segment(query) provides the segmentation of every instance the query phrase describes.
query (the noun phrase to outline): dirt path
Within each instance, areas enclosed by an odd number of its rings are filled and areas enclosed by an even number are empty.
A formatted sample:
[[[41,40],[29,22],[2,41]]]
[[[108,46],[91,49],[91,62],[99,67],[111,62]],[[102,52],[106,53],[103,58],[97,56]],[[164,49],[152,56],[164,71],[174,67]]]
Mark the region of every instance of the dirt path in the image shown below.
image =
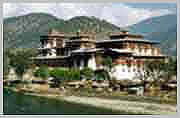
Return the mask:
[[[115,110],[119,110],[129,112],[137,113],[154,114],[171,114],[176,112],[176,107],[171,105],[164,104],[146,103],[130,101],[120,100],[113,100],[91,97],[82,97],[71,96],[67,97],[64,97],[65,100],[72,102],[83,104],[87,104],[98,107],[114,109]]]
[[[143,114],[175,114],[176,112],[176,106],[174,105],[164,104],[148,103],[131,101],[121,100],[113,100],[100,98],[94,97],[87,97],[69,96],[51,95],[52,94],[47,95],[43,95],[37,94],[32,93],[31,95],[33,95],[45,97],[58,99],[62,100],[62,99],[66,101],[75,103],[89,105],[102,108],[112,109],[117,111],[121,111],[128,112],[136,114],[138,113]]]

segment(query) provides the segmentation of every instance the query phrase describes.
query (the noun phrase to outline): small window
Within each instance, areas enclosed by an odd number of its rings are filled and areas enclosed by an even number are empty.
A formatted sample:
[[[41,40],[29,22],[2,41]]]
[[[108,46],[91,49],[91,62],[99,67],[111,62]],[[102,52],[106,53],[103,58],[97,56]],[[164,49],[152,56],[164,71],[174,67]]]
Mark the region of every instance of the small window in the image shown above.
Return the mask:
[[[125,72],[125,69],[123,67],[122,72]]]
[[[147,52],[147,48],[145,48],[144,50],[145,54]]]
[[[139,72],[141,72],[139,68],[138,71]]]
[[[139,48],[139,52],[141,53],[142,52],[142,48]]]
[[[137,70],[134,68],[133,71],[134,72]]]

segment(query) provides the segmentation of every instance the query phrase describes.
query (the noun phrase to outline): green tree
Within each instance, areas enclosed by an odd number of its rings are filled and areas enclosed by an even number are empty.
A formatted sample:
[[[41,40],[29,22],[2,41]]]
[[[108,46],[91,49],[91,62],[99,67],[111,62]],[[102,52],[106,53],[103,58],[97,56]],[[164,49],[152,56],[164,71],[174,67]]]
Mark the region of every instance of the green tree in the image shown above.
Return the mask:
[[[113,64],[113,61],[111,57],[109,56],[102,61],[102,65],[104,66],[104,72],[105,70],[104,74],[106,74],[104,76],[109,80],[111,80],[111,76],[110,76],[113,71],[113,67],[117,64]]]
[[[167,65],[168,68],[164,68],[167,70],[165,71],[168,71],[170,76],[177,75],[177,57],[173,57],[175,58],[171,57],[168,62]]]
[[[23,74],[32,66],[33,62],[34,61],[30,58],[36,55],[36,50],[32,49],[11,49],[9,52],[8,57],[9,55],[10,61],[10,65],[13,69],[14,67],[14,69],[16,73],[19,77],[19,78],[23,80]]]
[[[64,69],[58,68],[56,68],[54,69],[49,72],[49,76],[53,77],[57,79],[61,79],[64,80],[65,78],[65,74],[67,73]]]
[[[95,77],[96,75],[96,80],[110,80],[107,78],[110,78],[109,73],[107,71],[103,70],[103,71],[96,72]]]
[[[78,69],[69,69],[67,73],[66,80],[80,80],[80,70]]]
[[[164,81],[164,83],[167,83],[170,79],[172,76],[176,76],[177,74],[177,59],[175,58],[170,57],[168,61],[168,63],[164,63],[161,67],[162,75],[162,77]]]
[[[65,81],[78,80],[80,80],[80,70],[76,69],[68,69],[56,68],[52,70],[51,70],[49,74],[51,74],[49,75],[57,79]]]
[[[90,68],[84,68],[81,70],[80,71],[81,76],[86,78],[89,79],[90,79],[95,76],[94,73],[94,71]]]
[[[6,50],[2,53],[4,54],[3,57],[3,79],[4,79],[8,78],[6,77],[9,73],[10,67],[10,60],[8,56],[8,50]]]
[[[116,64],[113,64],[113,61],[111,57],[109,56],[102,61],[102,65],[104,66],[104,71],[100,74],[104,74],[103,75],[105,78],[106,79],[109,81],[109,87],[114,87],[116,85],[117,81],[115,77],[111,77],[111,75],[113,71],[114,66],[116,66]]]
[[[148,60],[143,63],[145,63],[144,66],[144,72],[142,73],[143,72],[138,73],[137,77],[136,78],[136,79],[140,79],[142,83],[144,86],[145,88],[147,83],[151,83],[152,86],[161,86],[159,85],[163,84],[161,80],[163,77],[163,81],[166,82],[168,81],[171,75],[170,72],[171,74],[171,67],[172,69],[171,65],[170,67],[171,63],[165,63],[164,60]]]
[[[38,68],[40,69],[37,69],[34,73],[34,74],[36,77],[40,77],[46,79],[50,76],[49,75],[48,66],[44,65],[42,65]]]

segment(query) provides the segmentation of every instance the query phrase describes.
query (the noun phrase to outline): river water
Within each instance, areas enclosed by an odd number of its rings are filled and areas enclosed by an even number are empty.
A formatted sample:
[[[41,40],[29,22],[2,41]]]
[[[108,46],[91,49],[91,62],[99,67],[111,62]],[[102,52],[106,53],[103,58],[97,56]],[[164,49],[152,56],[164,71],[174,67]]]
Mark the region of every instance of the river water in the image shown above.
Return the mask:
[[[25,95],[23,93],[15,92],[5,89],[4,88],[3,103],[3,111],[5,115],[101,115],[122,114],[128,114],[126,113],[119,113],[108,109],[98,108],[86,105],[83,105],[72,103],[67,102],[62,100],[58,100],[47,98],[35,96]]]

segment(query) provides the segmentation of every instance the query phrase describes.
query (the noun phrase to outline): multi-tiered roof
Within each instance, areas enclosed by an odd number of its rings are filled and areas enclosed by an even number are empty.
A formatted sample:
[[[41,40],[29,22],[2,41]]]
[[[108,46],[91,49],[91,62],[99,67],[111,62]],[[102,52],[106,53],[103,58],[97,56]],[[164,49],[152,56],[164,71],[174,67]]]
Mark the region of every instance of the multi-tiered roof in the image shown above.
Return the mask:
[[[152,46],[160,43],[156,41],[144,40],[144,36],[136,34],[131,34],[126,31],[119,32],[115,33],[109,33],[109,39],[100,40],[96,39],[94,34],[81,33],[81,32],[67,34],[58,32],[52,30],[46,35],[40,36],[40,39],[42,46],[40,49],[41,53],[45,52],[48,53],[53,53],[53,55],[49,55],[49,56],[46,55],[38,57],[34,58],[36,59],[61,59],[74,58],[75,55],[80,55],[93,54],[91,53],[98,54],[96,53],[106,54],[112,56],[112,55],[121,56],[131,56],[137,58],[164,58],[165,56],[160,53],[160,49],[156,47]]]

